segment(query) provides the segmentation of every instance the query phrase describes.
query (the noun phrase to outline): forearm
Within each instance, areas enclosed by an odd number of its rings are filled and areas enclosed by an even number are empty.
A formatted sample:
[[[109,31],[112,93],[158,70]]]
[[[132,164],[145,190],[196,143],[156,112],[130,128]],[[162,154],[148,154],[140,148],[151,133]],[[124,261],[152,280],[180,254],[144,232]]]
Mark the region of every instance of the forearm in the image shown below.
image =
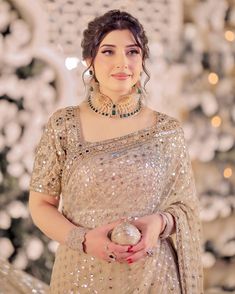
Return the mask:
[[[29,209],[33,220],[36,226],[46,235],[50,238],[62,244],[67,246],[71,249],[75,250],[84,251],[84,247],[85,234],[89,229],[78,226],[75,225],[71,222],[59,212],[57,208],[59,204],[59,200],[54,197],[41,193],[31,191],[29,199]]]
[[[30,210],[31,216],[35,225],[46,235],[51,239],[56,241],[62,244],[65,244],[67,236],[72,229],[77,227],[73,224],[60,213],[57,208],[51,204],[47,203],[39,203],[41,204],[33,205],[29,206]]]
[[[159,217],[160,217],[161,221],[161,228],[159,237],[163,239],[164,239],[171,235],[175,233],[176,229],[174,217],[170,213],[166,212],[159,212],[155,215]]]

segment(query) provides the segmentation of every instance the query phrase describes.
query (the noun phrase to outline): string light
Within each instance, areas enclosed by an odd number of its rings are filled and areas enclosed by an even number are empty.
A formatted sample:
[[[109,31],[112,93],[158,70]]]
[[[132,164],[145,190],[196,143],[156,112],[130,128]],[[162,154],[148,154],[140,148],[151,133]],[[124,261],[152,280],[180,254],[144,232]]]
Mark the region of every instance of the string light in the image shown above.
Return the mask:
[[[226,178],[230,178],[232,176],[233,172],[231,168],[230,167],[226,167],[228,168],[225,168],[223,174],[225,179]]]
[[[209,74],[208,79],[209,83],[215,85],[218,83],[219,79],[218,75],[215,73],[213,72]]]
[[[85,60],[81,60],[82,65],[85,65],[83,66],[88,67],[88,65]]]
[[[81,64],[86,68],[88,68],[88,65],[86,61],[85,60],[81,60]],[[90,77],[89,71],[87,70],[84,74],[85,76]]]
[[[65,60],[65,65],[68,70],[72,70],[76,68],[78,65],[78,63],[81,61],[76,57],[67,57]]]
[[[225,33],[225,39],[230,42],[233,42],[235,39],[235,35],[233,31],[229,30],[228,29]]]
[[[222,122],[222,120],[220,116],[214,116],[211,120],[211,122],[212,126],[216,128],[220,127],[220,126]]]

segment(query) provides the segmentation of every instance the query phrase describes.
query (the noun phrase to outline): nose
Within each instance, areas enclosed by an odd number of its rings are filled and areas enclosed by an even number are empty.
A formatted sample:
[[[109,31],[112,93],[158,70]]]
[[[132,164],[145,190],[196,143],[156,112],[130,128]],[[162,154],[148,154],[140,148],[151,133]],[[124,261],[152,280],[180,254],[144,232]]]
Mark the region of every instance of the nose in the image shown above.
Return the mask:
[[[126,56],[126,54],[122,53],[121,53],[117,55],[115,63],[116,63],[116,68],[128,68],[128,60]]]

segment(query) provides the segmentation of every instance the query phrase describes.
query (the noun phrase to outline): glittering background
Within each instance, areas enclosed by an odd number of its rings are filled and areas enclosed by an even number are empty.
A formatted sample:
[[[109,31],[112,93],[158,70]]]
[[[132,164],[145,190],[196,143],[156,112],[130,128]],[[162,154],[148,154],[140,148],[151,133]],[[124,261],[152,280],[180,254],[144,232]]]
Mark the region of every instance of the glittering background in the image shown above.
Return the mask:
[[[235,150],[234,146],[235,136],[235,2],[231,0],[184,0],[123,1],[27,0],[0,0],[0,186],[0,256],[8,260],[17,268],[23,270],[48,283],[57,244],[41,234],[32,224],[27,207],[28,187],[35,147],[40,136],[42,127],[50,114],[59,107],[79,103],[84,94],[81,76],[84,67],[81,57],[80,43],[82,32],[93,17],[111,9],[120,8],[129,11],[143,23],[149,39],[151,54],[147,67],[151,73],[151,79],[147,86],[149,94],[148,102],[149,106],[179,118],[182,122],[189,147],[197,184],[197,188],[201,203],[201,216],[204,234],[204,248],[203,260],[205,271],[205,288],[207,294],[235,293]]]

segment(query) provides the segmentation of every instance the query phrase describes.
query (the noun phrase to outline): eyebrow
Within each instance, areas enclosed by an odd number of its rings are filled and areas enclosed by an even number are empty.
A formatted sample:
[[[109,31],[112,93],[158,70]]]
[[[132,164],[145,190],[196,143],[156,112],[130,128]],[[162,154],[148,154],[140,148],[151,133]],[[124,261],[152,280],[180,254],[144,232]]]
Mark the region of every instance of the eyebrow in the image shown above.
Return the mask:
[[[101,48],[105,46],[112,47],[116,47],[116,45],[108,44],[104,44],[99,48]],[[130,48],[128,47],[140,47],[136,44],[131,44],[124,47]]]

